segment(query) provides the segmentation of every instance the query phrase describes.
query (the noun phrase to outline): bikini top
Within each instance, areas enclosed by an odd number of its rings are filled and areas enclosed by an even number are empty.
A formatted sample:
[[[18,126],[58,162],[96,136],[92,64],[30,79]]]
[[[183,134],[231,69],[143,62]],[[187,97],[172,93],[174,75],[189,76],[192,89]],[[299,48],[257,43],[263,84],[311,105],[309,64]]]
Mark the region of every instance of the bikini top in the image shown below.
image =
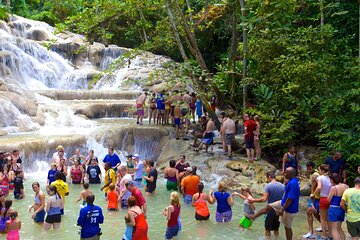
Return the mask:
[[[36,195],[34,199],[34,203],[40,205],[41,204],[41,200],[39,198],[40,190],[39,193]]]

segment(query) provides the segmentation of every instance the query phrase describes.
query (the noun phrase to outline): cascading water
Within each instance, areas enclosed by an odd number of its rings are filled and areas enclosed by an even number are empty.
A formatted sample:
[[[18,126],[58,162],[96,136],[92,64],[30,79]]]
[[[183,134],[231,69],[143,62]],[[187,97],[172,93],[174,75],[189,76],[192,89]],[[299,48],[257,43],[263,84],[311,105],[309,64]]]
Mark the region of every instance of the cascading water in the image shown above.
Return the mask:
[[[131,67],[124,65],[115,71],[116,85],[103,84],[107,75],[100,72],[107,69],[115,59],[121,57],[124,53],[132,50],[112,45],[106,46],[98,43],[88,46],[83,36],[78,35],[67,32],[63,33],[56,33],[54,28],[45,23],[31,20],[16,16],[11,16],[9,23],[0,20],[0,100],[3,104],[1,109],[2,113],[0,127],[9,132],[35,131],[39,129],[43,132],[50,132],[49,127],[59,128],[66,127],[67,129],[83,127],[90,128],[94,126],[93,122],[85,120],[87,118],[112,117],[116,116],[127,117],[126,108],[130,107],[133,102],[114,102],[120,99],[132,100],[138,95],[137,91],[130,92],[121,96],[121,81],[138,78],[134,70],[140,73],[143,69],[146,74],[142,74],[142,78],[146,78],[150,72],[149,65],[153,70],[161,65],[154,57],[155,66],[151,59],[135,64],[140,60],[135,60]],[[86,99],[80,98],[77,103],[64,101],[77,99],[74,93],[66,99],[55,102],[42,99],[32,92],[42,90],[45,94],[49,91],[78,90],[87,90],[89,82],[99,78],[98,83],[107,87],[95,86],[98,91],[90,91],[86,93]],[[29,101],[33,107],[30,115],[25,104],[19,104],[16,98],[27,97],[23,102]],[[5,86],[5,91],[10,91],[18,95],[3,94],[1,85]],[[102,88],[113,92],[109,96]],[[78,118],[75,114],[81,114]],[[102,113],[105,108],[106,114]],[[115,89],[118,93],[114,94]]]
[[[104,56],[101,62],[100,69],[102,71],[107,69],[113,61],[117,59],[123,55],[123,53],[127,51],[123,48],[121,48],[117,46],[112,45],[104,49],[104,53],[103,54]]]

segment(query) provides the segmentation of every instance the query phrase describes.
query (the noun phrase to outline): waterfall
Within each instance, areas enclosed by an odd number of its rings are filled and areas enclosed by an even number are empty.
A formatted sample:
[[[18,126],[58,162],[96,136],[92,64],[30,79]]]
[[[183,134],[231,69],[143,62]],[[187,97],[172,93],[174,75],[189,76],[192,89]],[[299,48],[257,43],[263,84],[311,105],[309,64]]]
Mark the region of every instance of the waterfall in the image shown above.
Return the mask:
[[[143,126],[141,131],[136,130],[126,109],[133,107],[135,98],[139,95],[142,83],[148,80],[151,73],[161,68],[168,58],[148,53],[142,53],[133,58],[115,66],[111,74],[100,72],[108,69],[114,61],[133,50],[113,45],[107,46],[100,43],[88,44],[83,36],[68,32],[56,33],[54,28],[45,23],[27,19],[16,16],[11,16],[9,22],[0,21],[0,130],[10,134],[0,137],[0,150],[5,151],[20,150],[24,160],[24,168],[34,174],[45,171],[48,167],[57,145],[63,145],[68,156],[72,156],[76,148],[81,149],[82,154],[86,154],[89,149],[94,149],[97,156],[101,159],[106,155],[108,146],[114,146],[124,164],[128,153],[138,153],[143,158],[156,160],[160,153],[165,141],[158,140],[168,136],[167,132],[154,129],[147,129]],[[93,89],[89,91],[89,82],[95,82]]]
[[[2,57],[0,58],[0,62],[10,69],[13,76],[24,87],[28,89],[40,89],[55,88],[58,81],[60,81],[64,74],[71,71],[72,67],[63,59],[58,55],[52,52],[50,52],[43,46],[30,40],[26,40],[13,38],[0,38],[0,53],[2,53]]]
[[[125,51],[126,53],[126,50],[117,46],[113,45],[110,46],[104,49],[103,58],[100,66],[100,70],[103,70],[101,71],[108,69],[108,68],[112,62],[122,56]]]

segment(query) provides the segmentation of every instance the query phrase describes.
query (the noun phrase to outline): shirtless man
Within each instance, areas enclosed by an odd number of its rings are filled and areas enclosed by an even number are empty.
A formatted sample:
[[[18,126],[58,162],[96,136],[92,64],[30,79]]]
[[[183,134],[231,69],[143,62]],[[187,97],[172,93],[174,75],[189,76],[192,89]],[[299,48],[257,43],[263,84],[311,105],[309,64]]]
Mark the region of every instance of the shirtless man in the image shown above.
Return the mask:
[[[234,138],[236,129],[235,122],[226,115],[226,113],[222,113],[224,121],[223,120],[222,129],[224,135],[226,147],[228,151],[228,156],[227,160],[231,160],[232,158],[232,154],[231,143]]]
[[[202,136],[202,140],[198,148],[193,150],[197,151],[200,150],[201,150],[203,144],[205,144],[206,151],[207,153],[208,147],[210,144],[211,146],[211,153],[213,150],[213,141],[214,135],[215,125],[214,121],[210,118],[207,123],[205,131],[204,131]]]
[[[138,97],[136,101],[137,111],[137,124],[143,125],[142,120],[143,122],[144,112],[144,107],[148,93],[146,92],[144,93],[143,93]]]
[[[175,117],[174,113],[175,107],[175,106],[180,105],[180,103],[182,100],[182,98],[179,93],[178,90],[176,90],[171,94],[170,98],[169,103],[170,101],[171,111],[171,120],[173,125],[175,125],[174,119]]]
[[[179,140],[180,136],[184,137],[184,132],[181,119],[182,116],[180,106],[178,105],[177,104],[174,108],[174,121],[175,127],[176,139]]]

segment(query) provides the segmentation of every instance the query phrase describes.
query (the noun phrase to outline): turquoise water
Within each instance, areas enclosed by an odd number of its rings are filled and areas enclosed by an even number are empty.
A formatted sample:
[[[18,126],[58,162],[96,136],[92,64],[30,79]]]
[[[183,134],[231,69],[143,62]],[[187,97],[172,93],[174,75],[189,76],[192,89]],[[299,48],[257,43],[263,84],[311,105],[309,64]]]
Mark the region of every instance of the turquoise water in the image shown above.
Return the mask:
[[[33,201],[34,194],[31,188],[32,181],[39,181],[41,185],[41,189],[44,190],[46,176],[45,172],[37,172],[27,177],[25,184],[25,199],[14,201],[13,208],[19,212],[19,218],[22,220],[21,239],[79,239],[78,230],[76,223],[80,207],[80,203],[75,203],[82,189],[81,185],[69,185],[70,195],[66,198],[65,207],[65,214],[62,218],[61,228],[60,231],[51,230],[47,232],[42,231],[42,226],[33,222],[31,218],[31,214],[27,212],[27,208]],[[209,221],[203,222],[197,222],[194,218],[194,208],[183,206],[181,212],[181,219],[183,228],[178,239],[220,239],[224,238],[229,239],[263,239],[263,218],[261,217],[256,220],[250,230],[241,231],[238,226],[238,222],[242,215],[242,200],[236,198],[233,210],[233,221],[226,224],[217,224],[215,221],[216,204],[210,206],[211,216]],[[148,220],[149,230],[148,235],[151,240],[164,239],[164,235],[166,228],[166,221],[164,216],[160,214],[163,208],[169,205],[169,192],[165,190],[165,184],[164,180],[159,179],[157,193],[155,196],[146,197],[148,205]],[[95,204],[100,205],[103,209],[105,220],[101,226],[103,233],[101,239],[121,239],[124,231],[125,225],[123,218],[126,212],[122,210],[118,212],[107,212],[106,209],[107,204],[99,185],[91,185],[90,187],[96,197]],[[295,218],[294,227],[295,236],[300,236],[307,232],[306,216],[303,211]],[[284,229],[281,227],[280,235],[284,237]],[[13,195],[9,195],[8,199],[13,199]],[[257,204],[257,209],[264,205]],[[211,190],[206,187],[206,191]],[[301,239],[301,237],[296,237],[296,239]],[[3,235],[2,239],[6,239]]]

